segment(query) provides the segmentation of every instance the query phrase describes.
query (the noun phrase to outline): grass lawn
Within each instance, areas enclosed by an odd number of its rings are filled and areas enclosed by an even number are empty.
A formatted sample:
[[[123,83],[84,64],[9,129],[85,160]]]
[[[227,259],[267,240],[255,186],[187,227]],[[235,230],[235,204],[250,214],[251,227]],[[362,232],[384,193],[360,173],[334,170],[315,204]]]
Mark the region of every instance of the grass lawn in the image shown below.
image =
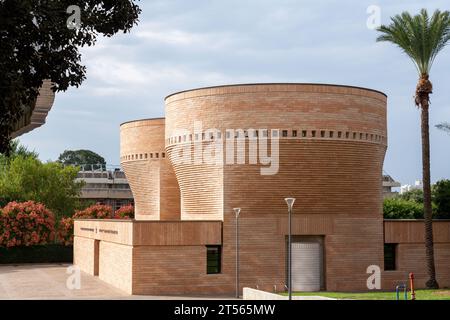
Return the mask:
[[[303,296],[320,296],[339,299],[369,300],[396,300],[396,291],[392,292],[376,292],[354,293],[328,292],[296,292],[292,295]],[[450,300],[450,289],[440,289],[438,290],[416,290],[416,300]],[[400,299],[404,299],[404,294],[400,293]],[[408,299],[410,299],[410,295],[408,292]],[[282,293],[282,295],[287,295],[287,293]]]

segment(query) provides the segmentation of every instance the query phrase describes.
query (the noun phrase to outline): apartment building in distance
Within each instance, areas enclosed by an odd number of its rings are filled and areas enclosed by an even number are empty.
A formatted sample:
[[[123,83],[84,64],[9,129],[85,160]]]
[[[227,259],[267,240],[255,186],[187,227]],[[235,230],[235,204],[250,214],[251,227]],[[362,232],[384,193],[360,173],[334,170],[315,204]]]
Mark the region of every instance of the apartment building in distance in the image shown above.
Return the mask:
[[[81,191],[80,199],[88,203],[98,203],[110,206],[112,207],[114,211],[122,207],[130,204],[134,204],[133,195],[124,172],[119,167],[113,166],[108,166],[106,167],[94,165],[86,165],[81,167],[81,171],[77,174],[77,180],[86,182]]]

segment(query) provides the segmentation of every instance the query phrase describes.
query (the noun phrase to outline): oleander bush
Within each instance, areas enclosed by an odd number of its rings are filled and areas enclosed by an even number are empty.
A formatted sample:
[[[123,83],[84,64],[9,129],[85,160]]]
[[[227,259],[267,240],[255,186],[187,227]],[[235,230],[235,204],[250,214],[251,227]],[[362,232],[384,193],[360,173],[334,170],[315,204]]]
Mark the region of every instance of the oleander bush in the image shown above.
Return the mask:
[[[74,230],[74,219],[121,219],[128,220],[134,218],[134,208],[131,204],[120,208],[114,214],[112,207],[107,205],[95,204],[83,210],[78,211],[74,214],[72,218],[64,218],[60,220],[57,236],[59,242],[66,246],[70,246],[73,244]]]
[[[74,225],[73,218],[67,217],[69,218],[62,218],[59,223],[57,235],[58,242],[63,245],[67,246],[71,246],[73,244],[74,232]]]
[[[114,215],[112,207],[110,206],[99,204],[95,204],[83,210],[75,211],[77,212],[73,215],[73,219],[113,219]]]
[[[115,215],[115,219],[123,219],[127,220],[130,219],[134,219],[135,214],[133,205],[126,205],[116,210]]]
[[[54,242],[55,236],[55,219],[54,214],[43,205],[32,201],[22,202],[9,202],[4,208],[0,210],[0,247],[10,248],[20,246],[25,246],[46,245]]]

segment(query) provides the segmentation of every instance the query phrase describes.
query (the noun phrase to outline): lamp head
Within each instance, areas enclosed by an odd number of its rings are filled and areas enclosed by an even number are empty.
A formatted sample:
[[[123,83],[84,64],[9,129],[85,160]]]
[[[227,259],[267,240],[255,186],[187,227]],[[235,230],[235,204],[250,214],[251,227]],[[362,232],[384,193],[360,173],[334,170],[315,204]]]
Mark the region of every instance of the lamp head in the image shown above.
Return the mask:
[[[289,211],[290,210],[292,210],[293,205],[296,199],[294,198],[285,198],[286,203],[287,203]]]
[[[235,208],[232,210],[234,210],[236,217],[237,218],[238,218],[240,214],[241,208]]]

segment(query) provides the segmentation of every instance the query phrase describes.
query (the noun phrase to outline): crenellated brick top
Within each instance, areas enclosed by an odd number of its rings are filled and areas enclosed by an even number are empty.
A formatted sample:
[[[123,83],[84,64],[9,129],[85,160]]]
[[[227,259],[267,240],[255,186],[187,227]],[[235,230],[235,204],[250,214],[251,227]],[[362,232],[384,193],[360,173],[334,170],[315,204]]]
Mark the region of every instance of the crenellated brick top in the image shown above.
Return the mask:
[[[371,89],[353,86],[326,84],[293,83],[275,83],[273,84],[240,84],[201,88],[183,91],[169,95],[165,98],[165,102],[169,103],[180,100],[206,96],[232,94],[255,93],[280,92],[293,92],[316,93],[325,93],[340,94],[353,95],[377,99],[383,102],[387,102],[387,95],[379,91]]]
[[[165,118],[157,118],[155,119],[145,119],[123,123],[120,127],[121,141],[121,155],[120,153],[121,162],[132,161],[160,160],[165,158],[165,147],[164,143],[165,125]]]

